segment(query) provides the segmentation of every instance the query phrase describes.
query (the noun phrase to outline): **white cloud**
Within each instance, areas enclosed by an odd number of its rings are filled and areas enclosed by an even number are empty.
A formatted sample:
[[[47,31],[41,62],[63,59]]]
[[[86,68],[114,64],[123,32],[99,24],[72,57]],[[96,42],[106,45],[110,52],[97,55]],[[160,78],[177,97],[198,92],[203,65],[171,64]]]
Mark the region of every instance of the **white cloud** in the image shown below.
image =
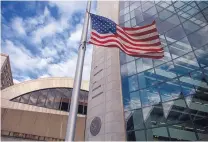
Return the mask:
[[[10,61],[14,70],[17,69],[23,71],[29,71],[34,72],[35,70],[39,70],[44,69],[46,65],[50,62],[50,59],[45,59],[38,57],[34,57],[29,50],[27,50],[24,46],[20,44],[21,45],[15,45],[12,41],[8,40],[2,42],[4,48],[2,48],[3,53],[7,53],[10,57]]]
[[[23,19],[19,17],[15,17],[12,21],[12,29],[18,33],[20,35],[26,35],[26,32],[24,28],[24,24]]]
[[[68,15],[69,16],[75,12],[80,11],[84,11],[86,8],[86,3],[88,2],[84,1],[50,1],[50,5],[53,6],[57,6],[59,10],[59,14],[60,13],[66,16]]]
[[[48,74],[44,74],[39,77],[40,78],[46,78],[51,76]]]
[[[20,81],[16,79],[13,79],[14,84],[16,84],[20,83]]]
[[[30,74],[37,75],[37,78],[54,77],[74,77],[75,73],[77,57],[77,53],[70,49],[78,49],[82,31],[83,21],[84,21],[83,16],[80,23],[76,25],[69,25],[68,21],[72,18],[72,14],[79,11],[79,12],[83,11],[84,13],[86,6],[86,2],[69,1],[71,2],[50,2],[50,6],[57,6],[59,10],[60,15],[58,20],[52,17],[50,11],[46,5],[43,12],[39,15],[25,19],[17,17],[12,20],[10,24],[12,28],[17,33],[11,33],[17,37],[14,41],[11,37],[2,39],[2,52],[9,54],[15,83],[33,79]],[[89,80],[90,78],[91,63],[92,57],[92,46],[87,44],[87,49],[86,51],[83,72],[83,80]],[[29,50],[30,47],[27,47],[22,44],[18,44],[18,38],[16,34],[20,35],[24,35],[24,40],[30,43],[33,43],[34,47],[37,47],[38,53],[34,54],[33,51]],[[70,28],[70,31],[67,29]],[[7,34],[6,32],[3,34]],[[68,34],[70,35],[68,38]]]

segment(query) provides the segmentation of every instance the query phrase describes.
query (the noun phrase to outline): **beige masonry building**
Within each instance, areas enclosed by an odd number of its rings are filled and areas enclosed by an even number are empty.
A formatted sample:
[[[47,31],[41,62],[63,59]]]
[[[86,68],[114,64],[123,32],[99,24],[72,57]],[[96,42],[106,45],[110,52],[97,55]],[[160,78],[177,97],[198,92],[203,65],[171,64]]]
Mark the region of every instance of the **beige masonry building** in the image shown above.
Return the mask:
[[[1,140],[60,140],[64,140],[66,132],[67,121],[68,117],[68,112],[70,108],[70,102],[72,91],[73,79],[69,78],[42,78],[44,79],[39,79],[16,84],[5,89],[1,90]],[[80,141],[84,140],[85,122],[86,121],[87,105],[88,92],[89,86],[87,81],[83,81],[81,87],[79,103],[77,123],[75,139]]]

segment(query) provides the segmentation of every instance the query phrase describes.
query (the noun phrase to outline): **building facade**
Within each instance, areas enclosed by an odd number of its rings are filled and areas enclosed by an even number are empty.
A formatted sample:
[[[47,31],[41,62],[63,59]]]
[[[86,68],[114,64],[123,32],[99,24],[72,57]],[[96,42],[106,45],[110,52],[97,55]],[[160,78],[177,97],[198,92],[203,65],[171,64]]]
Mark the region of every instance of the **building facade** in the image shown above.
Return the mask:
[[[10,65],[9,56],[4,54],[1,54],[1,90],[14,84],[13,81],[13,79]]]
[[[97,4],[97,14],[111,19],[121,26],[129,27],[140,26],[152,23],[155,19],[161,42],[165,51],[165,58],[158,60],[131,57],[116,49],[109,49],[101,47],[95,47],[93,53],[90,86],[88,102],[88,110],[85,140],[109,140],[148,141],[155,140],[153,141],[186,140],[208,140],[208,59],[208,2],[204,1],[133,1],[107,2],[99,1]],[[100,121],[93,121],[98,119]]]
[[[47,78],[28,81],[11,86],[2,90],[1,93],[1,140],[5,140],[9,141],[16,140],[30,140],[53,141],[62,141],[65,139],[67,122],[70,106],[72,91],[73,83],[73,79],[60,77],[61,78]],[[87,109],[87,102],[89,85],[88,81],[82,81],[79,100],[78,114],[75,133],[75,141],[83,141],[84,139],[85,125]]]

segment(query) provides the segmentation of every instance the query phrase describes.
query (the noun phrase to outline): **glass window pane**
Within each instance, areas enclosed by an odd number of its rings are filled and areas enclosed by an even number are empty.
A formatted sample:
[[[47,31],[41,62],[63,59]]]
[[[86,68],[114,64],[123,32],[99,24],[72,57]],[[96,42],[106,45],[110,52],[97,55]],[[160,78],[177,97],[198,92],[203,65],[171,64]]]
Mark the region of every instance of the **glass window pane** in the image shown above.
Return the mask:
[[[189,72],[195,70],[199,68],[199,66],[194,54],[193,53],[193,52],[190,53],[185,55],[181,57],[174,60],[175,66],[174,72],[178,74],[179,75],[187,74]]]
[[[157,25],[157,28],[160,34],[162,34],[167,31],[180,24],[180,22],[177,16],[175,15],[173,15],[170,17],[165,21]]]
[[[135,11],[131,11],[130,14],[131,18],[134,18],[135,16]]]
[[[208,7],[208,3],[205,1],[196,1],[198,6],[199,6],[201,10],[202,10]]]
[[[186,36],[186,35],[182,27],[180,26],[178,26],[174,28],[167,32],[165,35],[167,37],[167,42],[168,41],[168,43],[172,43],[173,42],[181,39]],[[170,40],[169,41],[168,39],[172,39]]]
[[[138,9],[135,9],[135,16],[137,25],[142,22],[144,21],[144,20],[141,9],[140,8],[136,8]]]
[[[181,1],[177,1],[179,2],[175,2],[174,5],[176,8],[180,8],[185,5],[185,3]]]
[[[127,132],[127,141],[145,141],[146,139],[145,138],[145,134],[144,130],[140,131],[137,131]]]
[[[47,98],[46,103],[46,107],[49,108],[53,108],[54,101],[55,97],[55,94],[54,94],[52,89],[49,89]]]
[[[204,46],[204,47],[197,50],[195,50],[195,53],[197,57],[199,64],[203,67],[208,66],[208,45]]]
[[[131,4],[130,7],[130,11],[132,11],[138,7],[139,6],[135,3],[133,4]]]
[[[138,86],[137,75],[135,75],[128,78],[129,85],[129,88],[130,92],[138,90]]]
[[[125,14],[125,10],[124,12],[125,9],[122,9],[120,12],[120,16],[124,15]]]
[[[191,45],[195,48],[197,48],[201,47],[206,44],[208,43],[208,26],[205,26],[205,27],[189,35],[188,36],[189,41]]]
[[[79,105],[78,108],[78,112],[79,114],[83,114],[83,105]]]
[[[24,95],[22,95],[20,101],[22,103],[28,104],[29,99],[30,95],[30,93]]]
[[[194,126],[192,125],[190,121],[185,122],[187,123],[181,124],[180,124],[169,126],[169,129],[171,140],[183,141],[187,141],[191,140],[192,141],[197,140],[194,130]]]
[[[132,27],[136,26],[136,19],[134,18],[132,19],[131,20],[131,25]]]
[[[128,130],[143,129],[144,127],[142,115],[142,113],[141,109],[139,109],[137,110],[125,112],[125,116],[126,126],[127,132]]]
[[[149,70],[148,70],[144,72],[138,74],[139,88],[142,89],[140,88],[145,88],[152,85],[156,84],[157,82],[156,77],[157,79],[157,75],[155,74],[153,69]]]
[[[129,7],[126,7],[124,10],[124,14],[130,13],[129,12]]]
[[[168,10],[164,10],[159,13],[159,17],[161,20],[165,20],[172,15],[174,14],[170,11]]]
[[[128,21],[124,23],[124,26],[127,27],[131,27],[130,22],[131,21]]]
[[[59,109],[61,105],[61,95],[60,94],[56,94],[55,91],[56,90],[53,90],[56,95],[55,96],[54,103],[54,107],[55,109]]]
[[[69,98],[63,98],[65,97],[61,98],[61,105],[60,110],[67,111],[69,111],[70,106],[70,102]]]
[[[124,18],[124,14],[123,16],[120,16],[119,19],[119,24],[124,23],[125,22]]]
[[[128,76],[129,75],[130,76],[136,73],[136,70],[135,61],[134,61],[127,63]]]
[[[161,125],[166,125],[166,121],[163,113],[163,108],[162,104],[160,104],[150,107],[149,108],[151,109],[143,108],[143,113],[144,111],[143,115],[145,122],[144,120],[146,127],[147,128],[154,127],[163,126]]]
[[[170,52],[172,55],[172,57],[173,59],[181,56],[191,51],[192,49],[188,40],[187,37],[185,37],[179,41],[176,42],[170,45],[169,46]]]
[[[188,34],[197,30],[201,27],[199,26],[193,22],[192,22],[189,20],[187,20],[187,21],[183,23],[183,27],[185,28],[185,32]]]
[[[179,81],[177,80],[172,80],[174,81],[164,83],[160,85],[159,86],[160,93],[162,101],[164,102],[175,99],[179,98],[181,93],[181,89],[179,83]]]
[[[40,90],[39,93],[40,94],[38,99],[37,104],[39,106],[44,106],[45,104],[48,92],[48,90]]]
[[[36,105],[38,97],[39,97],[39,91],[37,91],[29,93],[32,95],[30,95],[29,104]]]
[[[177,77],[176,76],[176,74],[174,72],[174,68],[175,68],[172,62],[167,62],[169,63],[166,63],[155,68],[155,72],[157,76],[157,79],[160,81],[164,81],[169,79]]]
[[[142,8],[143,12],[149,9],[154,6],[154,3],[150,2],[145,2],[147,3],[142,4]]]
[[[192,80],[191,84],[193,84],[197,90],[204,90],[208,89],[208,85],[206,81],[204,76],[201,71],[195,71],[197,72],[193,72],[190,74],[192,79],[191,82]]]
[[[124,1],[119,1],[119,7],[121,10],[124,9],[125,5],[124,7],[125,3]]]
[[[140,93],[142,105],[143,107],[146,106],[150,106],[156,104],[158,104],[160,101],[160,97],[158,91],[159,90],[155,87],[149,87],[148,89],[140,90]]]
[[[139,91],[134,92],[130,93],[130,104],[129,104],[131,109],[136,109],[141,108],[141,103],[140,98]]]
[[[86,116],[87,112],[87,106],[84,106],[84,113]]]
[[[147,19],[151,17],[156,14],[157,14],[156,8],[154,6],[152,7],[151,8],[144,12],[143,13],[144,19]]]
[[[147,135],[147,141],[169,141],[169,137],[167,132],[167,128],[165,127],[158,127],[160,128],[149,129],[146,131]]]
[[[130,20],[130,14],[129,13],[125,15],[124,16],[124,21],[126,21]]]
[[[160,11],[164,10],[164,8],[158,5],[156,5],[156,8],[158,12],[162,12]]]
[[[21,101],[20,100],[20,97],[18,97],[13,99],[12,100],[12,101],[17,102]]]
[[[208,118],[204,118],[199,120],[194,120],[194,122],[196,129],[197,132],[199,137],[199,140],[204,141],[206,141],[208,137],[208,125],[207,121],[208,123]]]
[[[141,58],[136,60],[137,71],[138,73],[144,71],[153,67],[152,59],[145,58]]]
[[[130,6],[128,5],[131,4],[127,1],[124,2],[124,7]]]
[[[183,76],[179,78],[182,89],[182,92],[184,96],[193,95],[196,93],[195,90],[193,83],[189,81],[193,81],[192,80],[189,76]]]

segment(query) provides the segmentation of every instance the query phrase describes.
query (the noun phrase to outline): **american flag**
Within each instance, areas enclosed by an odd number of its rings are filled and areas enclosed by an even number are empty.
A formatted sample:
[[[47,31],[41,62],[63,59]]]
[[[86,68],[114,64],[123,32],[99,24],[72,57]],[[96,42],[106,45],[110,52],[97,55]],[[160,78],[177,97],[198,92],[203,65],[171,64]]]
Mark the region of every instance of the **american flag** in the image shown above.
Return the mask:
[[[145,26],[137,27],[121,27],[111,20],[107,18],[90,13],[90,14],[92,25],[91,35],[89,43],[99,46],[110,47],[116,47],[121,49],[122,51],[131,56],[148,58],[159,59],[163,57],[164,57],[164,51],[162,47],[156,27],[156,24],[154,20],[152,24],[150,24]]]

